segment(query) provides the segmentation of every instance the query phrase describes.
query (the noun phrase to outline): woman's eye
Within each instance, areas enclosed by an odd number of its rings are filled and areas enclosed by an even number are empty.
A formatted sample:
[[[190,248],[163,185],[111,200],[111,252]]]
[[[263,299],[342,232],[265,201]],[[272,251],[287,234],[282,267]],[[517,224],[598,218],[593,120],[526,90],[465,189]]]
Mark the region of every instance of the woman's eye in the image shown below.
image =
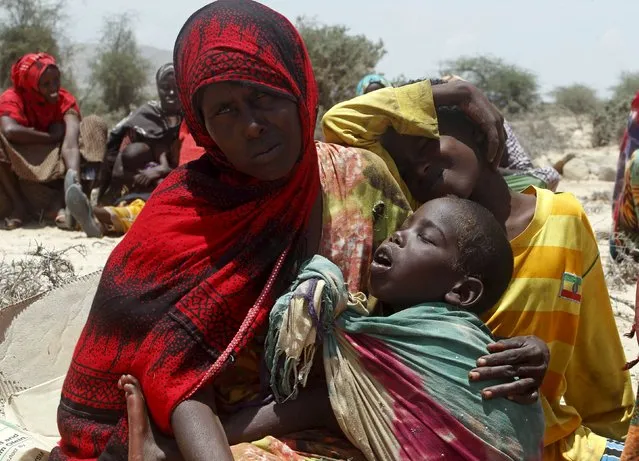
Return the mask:
[[[229,113],[231,112],[231,107],[229,106],[221,106],[215,114],[215,116],[228,114]]]
[[[261,106],[265,105],[270,103],[273,97],[270,94],[262,92],[258,92],[254,94],[254,102],[258,103]]]

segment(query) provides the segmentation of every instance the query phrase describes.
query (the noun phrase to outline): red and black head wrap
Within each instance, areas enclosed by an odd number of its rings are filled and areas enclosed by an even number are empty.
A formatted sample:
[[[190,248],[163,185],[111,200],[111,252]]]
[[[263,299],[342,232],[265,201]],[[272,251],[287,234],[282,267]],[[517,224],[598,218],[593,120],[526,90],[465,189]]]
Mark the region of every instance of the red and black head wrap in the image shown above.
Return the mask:
[[[117,421],[117,441],[126,436],[123,398],[115,386],[120,373],[130,373],[140,379],[152,417],[163,431],[170,432],[170,416],[175,406],[218,375],[264,324],[277,294],[282,266],[307,224],[314,203],[320,191],[317,155],[313,138],[316,117],[317,91],[307,50],[293,25],[284,17],[261,4],[248,0],[219,0],[199,10],[187,22],[178,36],[174,54],[176,77],[185,118],[192,135],[209,154],[174,171],[158,187],[129,232],[113,252],[104,271],[86,327],[80,339],[64,387],[59,416],[63,450],[94,453],[104,449],[96,441],[105,440],[104,414],[110,412]],[[296,99],[303,136],[303,153],[287,180],[262,182],[234,171],[205,129],[193,101],[198,91],[209,83],[224,81],[246,82],[265,87]]]
[[[250,83],[289,95],[297,100],[304,139],[305,151],[313,151],[313,136],[317,114],[318,94],[310,60],[303,42],[294,26],[283,16],[259,3],[248,0],[220,0],[202,8],[189,19],[179,34],[174,51],[177,84],[187,123],[196,141],[214,157],[216,164],[229,165],[207,132],[199,116],[200,108],[194,106],[196,93],[210,83],[234,81]]]

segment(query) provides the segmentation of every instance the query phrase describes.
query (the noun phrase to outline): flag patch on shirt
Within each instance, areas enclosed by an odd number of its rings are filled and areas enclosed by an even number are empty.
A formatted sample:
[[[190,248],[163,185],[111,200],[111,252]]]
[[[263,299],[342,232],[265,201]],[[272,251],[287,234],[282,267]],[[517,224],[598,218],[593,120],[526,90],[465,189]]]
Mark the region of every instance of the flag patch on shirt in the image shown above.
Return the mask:
[[[561,281],[561,285],[560,292],[559,296],[563,298],[577,303],[581,302],[582,296],[582,278],[572,273],[564,272]]]

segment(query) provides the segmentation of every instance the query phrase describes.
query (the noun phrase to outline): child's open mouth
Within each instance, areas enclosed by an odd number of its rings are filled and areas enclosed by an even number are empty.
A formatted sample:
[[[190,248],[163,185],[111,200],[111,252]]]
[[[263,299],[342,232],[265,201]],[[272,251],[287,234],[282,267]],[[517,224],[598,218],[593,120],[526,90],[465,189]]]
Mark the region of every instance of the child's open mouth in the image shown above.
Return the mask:
[[[371,270],[376,271],[384,271],[390,269],[392,265],[392,252],[388,244],[382,244],[377,250],[374,255],[372,264],[371,265]]]

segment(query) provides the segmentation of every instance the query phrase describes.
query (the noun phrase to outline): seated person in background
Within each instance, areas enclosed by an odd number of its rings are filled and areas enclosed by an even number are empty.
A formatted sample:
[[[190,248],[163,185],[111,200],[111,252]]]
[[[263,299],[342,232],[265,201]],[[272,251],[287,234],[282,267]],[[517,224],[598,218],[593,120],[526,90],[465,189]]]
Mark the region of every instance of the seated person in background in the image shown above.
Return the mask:
[[[388,87],[392,87],[392,84],[386,78],[381,75],[377,74],[369,74],[360,80],[357,86],[356,91],[356,97],[382,88]]]
[[[92,206],[94,223],[100,228],[101,235],[108,234],[122,235],[126,233],[131,227],[137,217],[145,206],[146,201],[151,194],[133,194],[121,198],[120,202],[116,202],[115,206]],[[173,148],[179,151],[178,158],[178,165],[181,166],[193,160],[197,159],[205,153],[205,150],[197,145],[186,124],[182,122],[179,134],[178,142],[174,144]]]
[[[499,165],[499,170],[509,187],[516,192],[522,192],[530,186],[556,191],[558,185],[560,180],[560,175],[552,166],[540,167],[534,167],[531,159],[519,142],[510,124],[504,120],[504,127],[507,137],[505,150]]]
[[[152,101],[144,105],[116,125],[109,135],[106,158],[98,180],[97,202],[101,205],[84,203],[78,206],[79,212],[74,214],[89,237],[99,237],[107,233],[123,234],[128,231],[155,187],[178,165],[180,152],[180,142],[178,135],[182,121],[181,111],[176,88],[174,67],[171,63],[163,65],[157,72],[156,81],[160,103]]]
[[[626,164],[630,157],[639,146],[639,133],[637,133],[639,122],[639,90],[631,103],[631,109],[626,124],[620,145],[620,149],[617,166],[617,173],[613,193],[613,208],[622,190],[624,181],[624,175],[626,168]],[[632,130],[633,135],[629,135]]]
[[[630,113],[621,146],[618,163],[617,176],[613,193],[613,230],[610,240],[610,252],[614,260],[622,259],[623,254],[629,255],[639,261],[639,144],[639,91],[632,103]]]
[[[112,205],[122,197],[132,192],[141,193],[151,192],[163,178],[167,176],[177,165],[177,150],[175,145],[182,120],[180,103],[178,98],[173,64],[169,63],[159,68],[156,74],[156,80],[159,102],[153,101],[146,103],[116,125],[109,135],[106,157],[99,181],[98,203]]]
[[[507,399],[482,400],[479,385],[468,381],[468,373],[493,341],[491,334],[476,315],[491,309],[506,289],[511,279],[513,264],[512,252],[504,231],[488,210],[473,202],[451,196],[427,202],[376,250],[370,269],[370,293],[383,303],[385,314],[392,314],[372,336],[383,342],[389,334],[397,356],[428,385],[414,389],[398,372],[396,380],[416,405],[410,419],[411,430],[419,435],[410,441],[405,435],[393,459],[425,459],[435,454],[450,459],[495,459],[540,460],[544,423],[541,405],[521,405]],[[188,400],[177,406],[188,406],[193,417],[173,420],[174,424],[188,425],[177,432],[193,434],[187,449],[181,446],[185,461],[210,459],[223,460],[242,459],[242,447],[224,448],[232,444],[313,428],[335,420],[330,407],[332,402],[343,430],[351,435],[354,427],[361,425],[362,431],[372,438],[391,427],[384,440],[401,439],[401,427],[372,423],[377,413],[373,411],[370,418],[361,417],[355,409],[367,406],[353,401],[347,411],[338,403],[346,397],[338,386],[314,386],[311,390],[302,389],[297,398],[262,408],[241,410],[216,426],[208,408],[214,402]],[[130,430],[129,460],[145,453],[157,453],[139,384],[129,375],[122,377],[120,385],[126,391]],[[388,452],[361,437],[350,437],[369,459],[391,459]],[[303,268],[298,280],[307,280],[306,269],[314,273],[339,269],[322,257],[317,256]],[[370,335],[369,324],[382,321],[373,317],[354,315],[348,321],[358,323],[357,333],[349,330],[348,335]],[[386,403],[391,415],[404,404],[387,388],[384,403],[376,402],[383,414]],[[420,318],[417,336],[404,330],[399,340],[393,330],[409,324],[412,317]],[[324,355],[333,365],[364,369],[349,360],[361,360],[342,352],[346,363],[337,365],[331,356]],[[273,310],[288,309],[288,298],[284,295]],[[321,307],[323,314],[332,317],[328,312],[333,307],[324,302]],[[267,367],[281,367],[283,363],[274,357]],[[281,325],[271,324],[270,330],[281,331]],[[281,344],[283,339],[273,335],[274,343]],[[370,380],[378,380],[380,376],[371,372]],[[272,377],[286,375],[278,371]],[[399,415],[390,417],[396,422]],[[301,336],[294,330],[292,336]]]
[[[11,68],[12,86],[0,95],[0,205],[10,204],[9,216],[4,223],[4,229],[15,229],[42,210],[47,213],[51,210],[55,215],[56,224],[63,228],[67,227],[68,214],[64,209],[65,194],[73,185],[82,195],[81,180],[81,165],[83,161],[97,163],[102,162],[106,138],[106,124],[97,116],[89,116],[80,122],[80,110],[74,96],[60,86],[61,73],[53,57],[45,53],[31,53],[21,57]],[[65,177],[64,190],[61,181]]]
[[[493,333],[501,337],[534,335],[544,340],[550,349],[550,364],[541,388],[541,397],[546,420],[544,460],[599,460],[609,445],[617,445],[611,439],[622,440],[627,431],[633,404],[632,389],[628,372],[622,372],[625,359],[611,307],[596,240],[583,208],[570,193],[555,194],[547,190],[530,187],[520,194],[510,190],[502,176],[480,156],[483,148],[472,123],[457,109],[443,107],[434,112],[424,102],[433,98],[429,80],[396,88],[387,88],[339,104],[327,112],[322,120],[326,141],[366,148],[380,156],[415,204],[450,194],[470,199],[486,207],[506,230],[514,255],[514,276],[509,288],[496,306],[481,316]],[[517,370],[514,362],[515,372],[523,386],[530,375],[526,369]],[[427,138],[438,121],[441,138]]]

